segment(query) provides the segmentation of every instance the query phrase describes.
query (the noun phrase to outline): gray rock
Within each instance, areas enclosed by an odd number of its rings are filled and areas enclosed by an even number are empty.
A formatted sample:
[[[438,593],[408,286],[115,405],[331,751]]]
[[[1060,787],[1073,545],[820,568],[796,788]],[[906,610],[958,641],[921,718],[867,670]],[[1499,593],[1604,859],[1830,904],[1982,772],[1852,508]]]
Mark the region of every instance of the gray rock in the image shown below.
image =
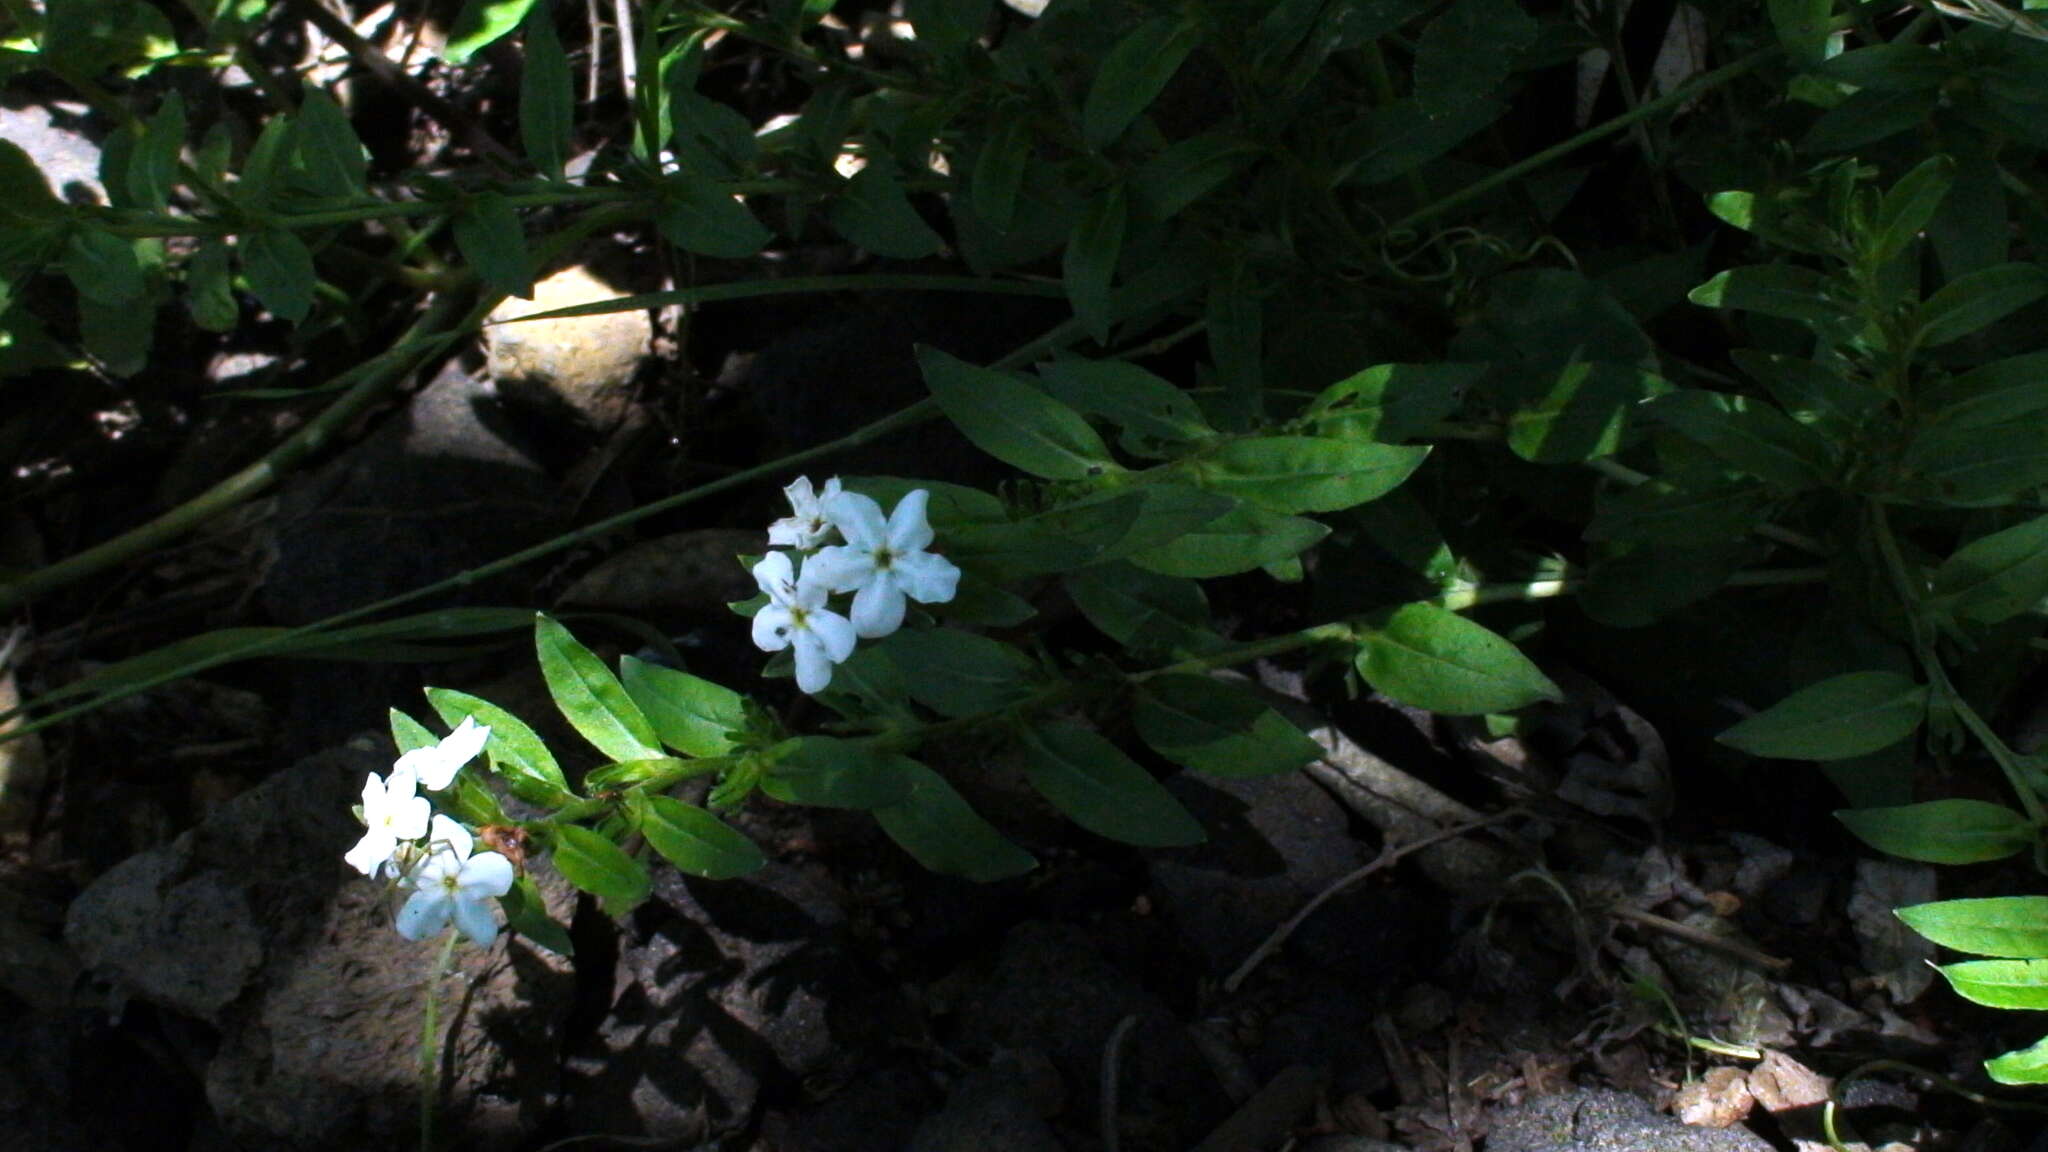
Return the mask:
[[[275,555],[264,585],[265,606],[279,623],[301,624],[438,581],[548,538],[569,524],[568,502],[519,441],[487,383],[472,379],[452,365],[363,441],[291,486],[280,496],[272,545]],[[299,662],[289,667],[294,707],[286,728],[302,747],[334,743],[363,728],[382,726],[388,705],[414,696],[419,678],[414,670],[397,666]],[[461,602],[502,603],[523,601],[525,587],[516,576],[502,575],[452,596],[413,606],[414,611]]]
[[[821,1100],[771,1109],[763,1118],[759,1139],[750,1152],[899,1152],[918,1124],[936,1103],[936,1094],[921,1070],[904,1063],[894,1062],[866,1069]],[[1006,1147],[997,1143],[983,1147]]]
[[[575,581],[560,597],[562,607],[631,613],[641,618],[676,624],[732,621],[726,603],[751,597],[758,591],[749,571],[738,563],[739,555],[763,553],[767,547],[765,530],[699,529],[640,542],[603,561]]]
[[[944,1109],[921,1124],[903,1152],[979,1152],[996,1147],[1008,1152],[1063,1152],[1063,1147],[1044,1117],[1047,1101],[1033,1098],[1031,1073],[1018,1053],[1000,1053],[990,1065],[966,1077],[950,1092]]]
[[[1774,1146],[1742,1126],[1722,1129],[1689,1126],[1654,1110],[1638,1096],[1614,1090],[1575,1088],[1559,1094],[1537,1098],[1494,1113],[1486,1144],[1488,1152],[1765,1152]]]
[[[1221,1121],[1225,1098],[1185,1029],[1153,992],[1105,959],[1086,930],[1068,925],[1028,921],[1010,930],[992,975],[964,1007],[960,1023],[961,1047],[986,1059],[1001,1048],[1043,1050],[1073,1090],[1068,1114],[1092,1118],[1097,1113],[1105,1046],[1126,1015],[1137,1019],[1122,1046],[1118,1106],[1124,1148],[1131,1152],[1183,1152]]]
[[[247,1152],[397,1146],[416,1130],[420,1030],[435,944],[404,941],[393,930],[380,890],[348,869],[340,857],[361,831],[348,814],[367,772],[388,769],[390,750],[366,739],[304,760],[225,804],[177,840],[117,865],[80,895],[69,911],[66,939],[96,974],[141,1000],[205,1021],[219,1031],[220,1047],[204,1071],[207,1096],[222,1128]],[[451,1030],[444,1055],[444,1116],[480,1138],[509,1137],[553,1100],[553,1032],[573,998],[568,962],[509,939],[490,949],[460,948],[441,1002]],[[543,885],[553,913],[563,915],[572,896],[559,882]]]
[[[61,101],[42,101],[17,108],[0,105],[0,136],[23,149],[41,170],[56,197],[75,204],[105,204],[106,198],[99,177],[101,146],[88,136],[84,127],[89,112],[84,105]]]
[[[768,868],[743,879],[709,882],[688,878],[671,869],[655,869],[654,893],[630,921],[616,964],[612,1004],[594,1034],[570,1055],[572,1129],[689,1140],[734,1131],[749,1124],[764,1097],[826,1070],[843,1052],[827,1021],[828,1011],[855,990],[857,973],[847,952],[845,918],[831,890],[812,871],[773,862]]]
[[[1304,775],[1238,779],[1181,774],[1168,781],[1169,790],[1202,821],[1211,838],[1193,848],[1147,853],[1156,904],[1216,973],[1228,973],[1282,923],[1320,891],[1367,861],[1357,841],[1349,835],[1345,810]]]

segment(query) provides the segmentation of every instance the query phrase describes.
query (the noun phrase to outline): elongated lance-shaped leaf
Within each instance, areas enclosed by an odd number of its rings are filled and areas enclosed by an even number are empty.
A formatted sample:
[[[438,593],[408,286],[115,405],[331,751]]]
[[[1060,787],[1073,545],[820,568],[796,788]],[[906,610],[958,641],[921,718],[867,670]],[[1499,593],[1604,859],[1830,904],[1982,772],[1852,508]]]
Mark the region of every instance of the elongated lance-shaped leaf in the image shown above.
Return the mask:
[[[475,696],[448,689],[428,688],[425,695],[443,722],[454,728],[465,716],[474,716],[477,722],[492,729],[484,750],[494,769],[519,798],[553,809],[572,798],[565,777],[552,754],[534,730],[509,712]]]
[[[2036,839],[2033,825],[2022,814],[2006,806],[1969,798],[1951,798],[1909,805],[1841,810],[1834,814],[1857,837],[1878,850],[1907,859],[1939,864],[1968,864],[2007,858],[2024,850]]]
[[[945,779],[925,765],[901,756],[888,759],[891,770],[909,781],[909,792],[901,802],[874,809],[875,818],[890,838],[928,870],[981,882],[1000,880],[1025,873],[1036,866],[1036,858],[1006,838],[974,810]]]
[[[667,795],[649,795],[636,791],[632,795],[638,826],[650,845],[668,861],[685,872],[710,879],[725,879],[753,873],[765,865],[766,857],[751,840],[705,810]]]
[[[1099,437],[1078,412],[1006,373],[971,365],[934,348],[920,347],[916,355],[927,386],[946,416],[980,449],[1024,471],[1050,479],[1075,480],[1121,469]]]
[[[1405,704],[1455,716],[1509,711],[1543,700],[1562,701],[1562,692],[1515,645],[1482,626],[1434,604],[1416,602],[1395,610],[1384,622],[1365,631],[1355,663],[1359,673],[1372,687]]]
[[[734,748],[730,734],[745,726],[744,701],[736,692],[691,674],[651,664],[628,655],[621,660],[621,681],[627,693],[646,715],[662,744],[692,757],[723,756]]]
[[[1807,687],[1723,732],[1718,741],[1758,756],[1825,761],[1845,759],[1877,751],[1908,737],[1919,726],[1925,711],[1928,689],[1895,672],[1873,671],[1838,675]]]
[[[553,699],[567,720],[598,749],[615,760],[637,760],[662,756],[661,745],[655,730],[615,676],[559,623],[542,614],[536,617],[535,636],[540,665]]]
[[[600,898],[609,914],[615,917],[624,916],[645,899],[651,888],[651,880],[644,866],[602,834],[582,826],[564,824],[553,831],[552,857],[557,870],[573,885]]]
[[[1054,722],[1023,729],[1020,736],[1027,755],[1026,772],[1036,789],[1082,827],[1111,839],[1147,847],[1172,847],[1198,843],[1206,838],[1200,824],[1145,770],[1094,731],[1072,723]]]
[[[2048,895],[1959,899],[1897,908],[1896,915],[1916,932],[1939,945],[1962,952],[2011,959],[2048,959]]]

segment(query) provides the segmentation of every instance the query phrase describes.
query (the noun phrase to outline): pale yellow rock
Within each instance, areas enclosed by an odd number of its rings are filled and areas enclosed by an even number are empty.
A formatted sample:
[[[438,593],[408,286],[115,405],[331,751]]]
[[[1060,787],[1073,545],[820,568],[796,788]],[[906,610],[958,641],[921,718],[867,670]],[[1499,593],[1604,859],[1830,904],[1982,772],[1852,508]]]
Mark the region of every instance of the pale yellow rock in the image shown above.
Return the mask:
[[[569,318],[523,321],[517,318],[577,305],[616,299],[625,295],[577,265],[535,283],[533,300],[509,298],[492,313],[485,334],[490,374],[506,404],[543,415],[570,415],[600,434],[616,428],[630,410],[632,381],[641,361],[649,354],[653,327],[646,311],[640,309]]]

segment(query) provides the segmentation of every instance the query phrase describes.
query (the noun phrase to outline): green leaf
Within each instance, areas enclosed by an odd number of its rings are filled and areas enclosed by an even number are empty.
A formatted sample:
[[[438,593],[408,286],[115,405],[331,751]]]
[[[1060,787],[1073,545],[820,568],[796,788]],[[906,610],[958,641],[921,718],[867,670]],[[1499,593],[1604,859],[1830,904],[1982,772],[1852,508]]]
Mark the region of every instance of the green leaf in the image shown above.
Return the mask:
[[[528,251],[521,221],[517,212],[501,194],[486,192],[469,199],[453,218],[453,231],[458,249],[487,287],[501,293],[526,299],[533,299],[532,259]]]
[[[2026,1085],[2048,1083],[2048,1037],[2027,1048],[2008,1052],[1985,1062],[1984,1066],[1987,1073],[1995,1082],[2012,1085]]]
[[[540,665],[550,692],[563,715],[590,743],[612,759],[622,761],[661,757],[661,743],[653,727],[611,671],[559,623],[542,613],[535,618],[535,640]]]
[[[2017,896],[1951,900],[1898,908],[1895,914],[1913,930],[1938,945],[1967,953],[2013,959],[2035,959],[2048,957],[2048,896]]]
[[[1958,617],[1982,624],[1995,624],[2033,608],[2048,594],[2048,515],[1986,535],[1970,542],[1944,561],[1931,577],[1932,592],[1939,602]]]
[[[2007,858],[2031,846],[2035,838],[2033,827],[2024,815],[2003,805],[1973,799],[1953,798],[1901,806],[1841,810],[1833,814],[1858,838],[1879,851],[1910,860],[1941,864],[1968,864]]]
[[[814,806],[870,810],[904,802],[910,790],[910,779],[897,769],[896,757],[880,754],[861,744],[832,737],[810,736],[801,738],[794,749],[776,763],[760,782],[761,791],[782,802]]]
[[[1115,140],[1160,94],[1200,39],[1197,30],[1190,23],[1163,16],[1149,20],[1124,36],[1105,56],[1084,101],[1081,119],[1083,141],[1088,148],[1099,150]]]
[[[1656,375],[1617,363],[1579,363],[1567,365],[1558,375],[1549,393],[1536,403],[1524,406],[1509,417],[1508,444],[1516,455],[1533,463],[1577,463],[1614,453],[1621,447],[1629,419],[1644,401],[1671,391],[1671,385]]]
[[[947,628],[897,631],[882,647],[901,671],[909,693],[918,702],[945,716],[956,717],[995,711],[1028,697],[1033,691],[1032,676],[1036,668],[1030,658],[1012,646],[989,638]]]
[[[1211,438],[1216,435],[1191,397],[1175,385],[1127,361],[1066,358],[1043,362],[1038,369],[1050,394],[1082,413],[1105,418],[1136,435],[1163,441],[1181,443]]]
[[[676,83],[670,89],[667,110],[673,122],[671,135],[682,161],[711,179],[741,179],[753,173],[760,146],[752,123],[733,107]]]
[[[1207,838],[1199,823],[1145,770],[1092,730],[1070,723],[1049,722],[1021,730],[1022,744],[1027,755],[1026,772],[1034,787],[1077,824],[1107,838],[1146,847],[1174,847],[1200,843]]]
[[[1937,88],[1956,71],[1955,64],[1941,52],[1927,45],[1878,43],[1843,52],[1823,62],[1817,70],[1822,76],[1858,87],[1886,90],[1923,90]]]
[[[163,212],[179,177],[178,165],[186,135],[186,118],[182,96],[174,90],[165,97],[156,114],[148,120],[129,160],[125,176],[128,193],[138,208],[155,212]]]
[[[1115,314],[1111,285],[1121,253],[1127,222],[1126,187],[1120,183],[1092,198],[1074,229],[1063,256],[1062,281],[1075,313],[1098,343],[1106,343]]]
[[[106,371],[123,378],[139,372],[146,366],[154,335],[156,302],[146,295],[121,305],[109,305],[88,297],[78,299],[79,325],[83,343],[88,353],[99,360]]]
[[[1252,164],[1262,150],[1250,141],[1215,133],[1206,133],[1179,140],[1151,157],[1133,173],[1129,185],[1138,205],[1154,220],[1166,221],[1213,192]]]
[[[1367,503],[1393,490],[1409,477],[1429,453],[1429,446],[1396,446],[1366,441],[1294,436],[1276,436],[1227,441],[1194,465],[1202,485],[1277,512],[1331,512]]]
[[[1649,413],[1657,420],[1714,453],[1733,467],[1790,492],[1827,485],[1834,470],[1830,446],[1820,434],[1767,406],[1743,397],[1701,389],[1689,389],[1659,398],[1648,406]]]
[[[64,265],[67,274],[80,294],[96,302],[110,306],[134,306],[147,291],[144,274],[132,242],[102,231],[81,227],[71,233],[66,243]]]
[[[1688,294],[1689,301],[1707,307],[1743,310],[1800,321],[1830,323],[1839,321],[1849,314],[1849,308],[1835,297],[1836,288],[1830,279],[1811,269],[1786,265],[1753,265],[1724,270]]]
[[[52,191],[44,173],[21,147],[10,140],[0,139],[0,222],[24,227],[59,222],[67,216],[67,209]]]
[[[2018,1009],[2048,1009],[2048,960],[1977,960],[1941,966],[1937,968],[1960,996],[1975,1003],[1995,1008]]]
[[[340,197],[361,193],[365,187],[367,163],[362,144],[343,110],[322,91],[312,88],[307,90],[292,128],[293,146],[307,185],[318,195]]]
[[[1799,144],[1804,151],[1823,154],[1852,151],[1899,134],[1919,129],[1940,104],[1939,92],[1929,90],[1910,90],[1900,91],[1866,90],[1854,93],[1822,115]]]
[[[1204,651],[1222,643],[1209,628],[1209,607],[1199,584],[1191,580],[1153,573],[1121,561],[1070,573],[1063,578],[1064,587],[1085,618],[1107,636],[1132,649],[1176,654]]]
[[[927,386],[945,414],[975,445],[991,455],[1025,471],[1048,479],[1073,480],[1123,470],[1110,456],[1107,448],[1080,414],[1009,374],[971,365],[934,348],[921,345],[916,355]]]
[[[566,929],[547,915],[544,899],[531,875],[519,876],[512,888],[500,899],[509,929],[543,948],[562,956],[574,957],[573,943]]]
[[[1994,361],[1934,385],[1919,399],[1930,413],[1929,422],[1954,426],[1991,426],[2029,416],[2048,407],[2048,352],[2035,352]]]
[[[261,304],[280,318],[295,324],[303,321],[311,310],[317,279],[317,274],[311,252],[295,234],[280,228],[259,228],[241,237],[239,253],[250,291]]]
[[[1674,488],[1652,482],[1611,495],[1603,495],[1585,534],[1588,539],[1682,544],[1739,538],[1762,519],[1770,504],[1769,492],[1749,480],[1692,488]]]
[[[291,135],[291,116],[275,115],[267,120],[244,160],[234,192],[236,201],[245,207],[260,209],[266,207],[274,197],[285,173]]]
[[[1828,39],[1832,32],[1831,20],[1832,0],[1769,0],[1767,10],[1781,45],[1796,65],[1811,67],[1822,63]]]
[[[850,179],[828,207],[827,216],[834,229],[858,247],[887,258],[910,260],[932,255],[943,247],[943,240],[914,210],[893,172],[879,160],[870,163]]]
[[[441,739],[425,726],[401,710],[389,708],[388,717],[392,738],[400,756],[418,749],[437,745]]]
[[[987,25],[992,0],[906,0],[904,12],[914,28],[918,45],[941,52],[954,52],[971,43]]]
[[[457,66],[466,64],[476,52],[506,35],[524,19],[530,10],[536,7],[537,0],[466,0],[455,19],[441,53],[443,59]]]
[[[1028,125],[1019,111],[1006,106],[996,113],[989,133],[978,155],[970,178],[969,191],[974,207],[980,218],[997,232],[1009,232],[1019,192],[1030,163],[1032,141]]]
[[[650,846],[681,871],[709,879],[727,879],[750,874],[766,865],[766,857],[754,842],[707,811],[666,795],[634,793],[638,825]]]
[[[875,809],[874,814],[884,832],[924,867],[936,873],[960,876],[978,882],[991,882],[1027,873],[1038,864],[1033,856],[1006,838],[976,812],[945,779],[926,766],[903,756],[890,757],[891,769],[909,781],[910,789],[903,801]]]
[[[1716,592],[1753,552],[1748,542],[1739,540],[1693,546],[1665,544],[1630,544],[1611,551],[1593,563],[1579,597],[1579,605],[1591,618],[1613,627],[1630,628],[1645,626]]]
[[[1325,388],[1310,405],[1305,416],[1319,435],[1350,437],[1393,443],[1426,435],[1459,408],[1468,392],[1487,373],[1487,364],[1441,362],[1414,364],[1381,364],[1370,367]]]
[[[495,772],[503,778],[513,793],[523,800],[552,809],[572,798],[565,778],[551,752],[531,728],[510,713],[479,698],[453,690],[428,687],[425,694],[439,717],[452,728],[469,715],[492,730],[484,750]]]
[[[1910,482],[1908,491],[1956,506],[1994,506],[2012,502],[2020,493],[2048,484],[2048,439],[2036,425],[2026,423],[1988,427],[1937,423],[1921,430],[1906,451],[1901,462]]]
[[[663,196],[656,223],[664,239],[687,251],[714,258],[745,259],[756,255],[773,236],[742,203],[736,200],[722,188],[684,173],[671,174],[663,183]]]
[[[1847,433],[1860,426],[1865,419],[1885,405],[1885,397],[1873,387],[1847,378],[1826,366],[1809,359],[1759,352],[1752,349],[1736,349],[1730,354],[1739,368],[1766,387],[1773,399],[1796,421],[1830,433]]]
[[[2032,262],[2004,264],[1982,269],[1951,281],[1921,305],[1916,316],[1921,346],[1932,346],[1951,342],[1996,322],[2048,294],[2048,269]]]
[[[1174,675],[1145,679],[1135,700],[1134,718],[1139,737],[1161,755],[1188,768],[1220,775],[1243,777],[1282,774],[1298,769],[1322,757],[1319,746],[1273,709],[1254,697],[1246,687],[1206,676]]]
[[[1164,545],[1134,554],[1128,558],[1139,567],[1163,575],[1205,579],[1245,572],[1296,556],[1322,540],[1330,531],[1327,526],[1312,520],[1284,515],[1246,504],[1239,506]]]
[[[1917,235],[1929,225],[1954,183],[1956,165],[1948,156],[1936,155],[1923,161],[1894,184],[1881,201],[1865,247],[1866,257],[1876,264],[1889,261],[1904,251]]]
[[[599,833],[578,825],[566,824],[554,828],[552,859],[558,871],[573,885],[600,898],[609,914],[618,918],[629,912],[646,898],[651,888],[651,880],[645,868],[612,841]]]
[[[1720,734],[1718,741],[1757,756],[1826,761],[1844,759],[1874,752],[1907,738],[1919,727],[1926,707],[1928,689],[1895,672],[1871,671],[1839,675],[1801,689],[1765,711],[1752,715]]]
[[[1361,142],[1346,151],[1352,156],[1344,175],[1349,182],[1370,186],[1397,179],[1444,155],[1497,120],[1504,112],[1501,102],[1493,98],[1426,100],[1405,96],[1370,109],[1355,132]]]
[[[1458,0],[1425,26],[1418,41],[1414,67],[1414,94],[1425,101],[1439,104],[1480,99],[1490,95],[1508,76],[1519,53],[1536,39],[1537,25],[1515,0]]]
[[[575,99],[569,61],[557,35],[547,5],[535,5],[528,15],[522,28],[523,49],[518,111],[520,135],[525,153],[544,177],[560,180],[572,146]]]
[[[1511,711],[1542,700],[1561,701],[1564,695],[1515,645],[1482,626],[1444,608],[1426,602],[1406,605],[1394,611],[1382,624],[1365,630],[1355,662],[1359,674],[1375,689],[1404,704],[1450,715],[1473,715]]]
[[[1216,521],[1240,505],[1235,498],[1185,484],[1167,482],[1146,484],[1134,491],[1104,493],[1067,507],[1074,512],[1100,502],[1120,501],[1135,496],[1141,500],[1141,508],[1124,533],[1103,549],[1095,559],[1101,561],[1121,559],[1168,545]]]
[[[231,254],[225,242],[216,236],[201,240],[185,266],[188,305],[195,323],[204,330],[220,333],[232,330],[239,321],[239,308],[233,291]]]
[[[691,757],[715,757],[729,754],[735,747],[730,734],[745,727],[744,699],[734,691],[690,674],[641,661],[630,655],[621,659],[622,687],[646,717],[662,744]]]

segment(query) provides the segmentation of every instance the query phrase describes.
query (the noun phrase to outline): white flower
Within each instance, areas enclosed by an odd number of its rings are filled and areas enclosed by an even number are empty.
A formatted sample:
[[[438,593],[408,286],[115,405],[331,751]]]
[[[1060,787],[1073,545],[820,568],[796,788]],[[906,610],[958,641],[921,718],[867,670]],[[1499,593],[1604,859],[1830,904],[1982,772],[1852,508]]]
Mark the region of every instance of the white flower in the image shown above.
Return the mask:
[[[471,855],[475,843],[468,830],[448,816],[434,815],[428,857],[404,881],[413,891],[396,917],[396,929],[405,938],[417,941],[440,933],[452,919],[457,928],[477,945],[489,945],[499,930],[490,905],[491,899],[505,894],[514,883],[514,868],[506,856],[488,851]]]
[[[756,564],[752,571],[761,589],[772,601],[753,617],[752,639],[763,651],[777,651],[794,646],[798,687],[812,695],[827,688],[832,677],[832,665],[848,659],[856,644],[855,628],[845,617],[826,608],[827,589],[811,578],[808,563],[803,578],[797,580],[789,555],[773,551]]]
[[[885,522],[879,504],[867,496],[845,492],[824,501],[826,512],[847,543],[825,548],[808,562],[804,573],[832,592],[856,592],[850,615],[859,638],[885,637],[900,627],[906,612],[905,597],[924,603],[949,602],[956,593],[960,570],[941,556],[924,551],[935,535],[927,522],[928,490],[915,489],[905,495]]]
[[[465,716],[460,725],[435,746],[419,748],[402,755],[394,765],[394,772],[410,771],[428,791],[439,791],[448,787],[460,769],[482,751],[490,735],[489,727],[477,724],[473,716]]]
[[[769,544],[774,547],[791,547],[804,552],[812,551],[821,545],[832,531],[833,526],[821,507],[823,502],[841,494],[841,481],[837,477],[827,480],[821,493],[814,493],[809,476],[801,476],[783,489],[795,514],[775,521],[769,528]]]
[[[401,842],[416,840],[427,833],[431,811],[427,800],[417,794],[415,775],[402,767],[395,767],[388,777],[368,774],[362,793],[363,816],[369,828],[356,845],[345,854],[344,860],[366,876],[375,876],[391,861]]]

